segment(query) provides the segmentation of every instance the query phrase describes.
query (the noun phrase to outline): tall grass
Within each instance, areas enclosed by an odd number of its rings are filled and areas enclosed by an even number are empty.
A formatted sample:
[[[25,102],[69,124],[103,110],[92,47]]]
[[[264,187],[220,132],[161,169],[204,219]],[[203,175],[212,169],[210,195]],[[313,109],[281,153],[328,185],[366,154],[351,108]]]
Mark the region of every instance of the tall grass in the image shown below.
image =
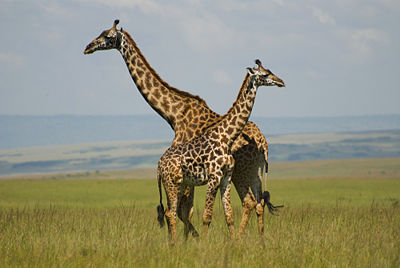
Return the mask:
[[[391,174],[378,172],[372,177],[353,174],[351,178],[331,175],[331,178],[301,177],[298,172],[295,179],[272,179],[268,182],[274,204],[286,204],[279,216],[265,215],[265,233],[260,237],[257,233],[255,216],[251,219],[242,239],[230,239],[224,219],[221,202],[217,200],[209,233],[206,239],[196,239],[191,237],[186,241],[183,236],[183,223],[178,223],[178,237],[176,246],[170,246],[166,228],[160,229],[156,219],[156,206],[158,202],[158,192],[155,180],[115,179],[110,172],[105,180],[101,174],[94,174],[92,179],[73,178],[57,175],[48,179],[0,180],[0,267],[201,267],[400,267],[400,176],[396,173]],[[193,224],[201,231],[201,216],[204,205],[204,186],[196,190]],[[233,193],[233,204],[236,227],[240,221],[241,208],[237,195]]]
[[[204,241],[190,238],[186,242],[183,237],[183,227],[180,223],[178,244],[172,247],[168,242],[167,231],[158,227],[155,220],[155,210],[133,206],[108,209],[62,209],[50,206],[46,208],[18,209],[9,208],[0,210],[0,266],[52,267],[56,266],[73,267],[110,267],[119,266],[182,267],[223,267],[263,267],[267,266],[284,267],[312,266],[317,267],[337,266],[364,267],[398,267],[400,263],[400,205],[379,204],[373,203],[368,207],[353,207],[339,203],[333,207],[319,207],[308,205],[285,209],[279,217],[267,216],[266,233],[260,238],[256,233],[255,221],[251,221],[248,230],[243,238],[231,240],[227,233],[221,210],[217,210],[209,235]]]

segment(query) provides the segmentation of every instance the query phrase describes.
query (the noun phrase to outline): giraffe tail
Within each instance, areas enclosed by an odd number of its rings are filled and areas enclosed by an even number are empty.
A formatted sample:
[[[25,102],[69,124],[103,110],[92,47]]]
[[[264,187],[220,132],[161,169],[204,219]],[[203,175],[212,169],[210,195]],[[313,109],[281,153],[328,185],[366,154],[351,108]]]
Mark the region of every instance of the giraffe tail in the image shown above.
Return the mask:
[[[269,149],[267,141],[264,136],[264,141],[262,143],[263,150],[264,156],[264,165],[263,172],[262,176],[264,180],[264,187],[265,191],[267,189],[267,185],[268,169],[269,168],[268,163],[269,163],[268,160]]]
[[[279,210],[279,209],[284,207],[284,205],[274,206],[270,201],[270,193],[268,191],[264,191],[263,196],[262,194],[262,198],[264,201],[264,205],[267,205],[269,212],[273,215],[278,215],[276,214]]]
[[[161,181],[161,177],[162,176],[158,175],[158,184],[160,199],[160,203],[157,207],[158,219],[158,221],[161,229],[163,227],[165,223],[164,220],[165,212],[164,207],[162,203],[162,196]]]
[[[269,212],[273,215],[277,215],[276,213],[278,212],[280,208],[284,207],[283,205],[275,206],[270,202],[270,193],[266,190],[267,188],[268,167],[268,144],[266,140],[265,139],[263,143],[262,141],[262,145],[264,153],[264,166],[262,170],[262,176],[264,179],[264,188],[265,190],[262,195],[263,202],[264,206],[267,205]]]

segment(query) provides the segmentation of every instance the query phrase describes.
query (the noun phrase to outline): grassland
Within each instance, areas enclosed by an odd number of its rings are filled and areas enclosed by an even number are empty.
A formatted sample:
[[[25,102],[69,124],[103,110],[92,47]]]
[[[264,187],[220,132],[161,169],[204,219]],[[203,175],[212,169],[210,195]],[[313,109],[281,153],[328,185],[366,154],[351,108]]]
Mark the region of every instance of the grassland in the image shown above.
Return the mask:
[[[113,267],[117,266],[154,267],[318,267],[400,267],[400,158],[395,158],[381,159],[329,160],[271,164],[268,187],[272,195],[272,203],[285,205],[279,216],[265,215],[265,234],[259,238],[254,215],[242,239],[230,239],[227,233],[220,200],[216,203],[213,221],[207,239],[201,240],[190,238],[186,242],[183,237],[183,224],[178,224],[178,243],[172,248],[168,241],[167,230],[158,228],[155,208],[158,202],[158,193],[153,171],[134,171],[92,172],[28,176],[0,179],[0,267]],[[201,215],[204,203],[204,187],[199,187],[196,192],[193,222],[197,229],[201,228]],[[233,193],[233,202],[236,226],[240,220],[241,206],[236,194]]]

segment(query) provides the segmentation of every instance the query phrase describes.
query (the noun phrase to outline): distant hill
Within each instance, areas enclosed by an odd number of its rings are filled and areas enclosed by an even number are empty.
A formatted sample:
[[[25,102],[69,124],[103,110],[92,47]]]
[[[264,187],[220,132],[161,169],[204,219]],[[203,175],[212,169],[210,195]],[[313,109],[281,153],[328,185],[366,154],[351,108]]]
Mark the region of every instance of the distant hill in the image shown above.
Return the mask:
[[[48,116],[18,116],[0,115],[0,149],[7,149],[37,146],[47,146],[104,142],[115,141],[140,140],[173,140],[173,132],[170,126],[160,117],[155,115],[108,116],[76,116],[70,115]],[[393,130],[400,129],[400,115],[375,115],[369,116],[324,117],[288,118],[277,118],[251,117],[250,119],[258,125],[266,137],[285,134],[339,132],[366,131]]]
[[[251,119],[256,122],[262,131],[266,136],[288,134],[311,133],[345,132],[377,131],[386,130],[396,130],[400,129],[400,115],[366,115],[362,116],[351,116],[329,117],[293,117],[275,118],[255,117]]]
[[[0,149],[0,176],[33,173],[48,173],[61,172],[107,170],[134,169],[154,169],[163,152],[170,146],[171,140],[149,140],[145,141],[118,141],[82,144],[19,148],[15,149]],[[389,131],[376,131],[329,133],[274,135],[268,138],[270,163],[277,161],[290,161],[332,159],[367,158],[400,157],[400,130],[391,130]]]
[[[295,161],[310,160],[333,159],[371,158],[400,157],[400,130],[389,130],[387,131],[369,131],[351,132],[329,133],[299,134],[294,134],[274,136],[268,138],[269,148],[269,157],[270,161]]]

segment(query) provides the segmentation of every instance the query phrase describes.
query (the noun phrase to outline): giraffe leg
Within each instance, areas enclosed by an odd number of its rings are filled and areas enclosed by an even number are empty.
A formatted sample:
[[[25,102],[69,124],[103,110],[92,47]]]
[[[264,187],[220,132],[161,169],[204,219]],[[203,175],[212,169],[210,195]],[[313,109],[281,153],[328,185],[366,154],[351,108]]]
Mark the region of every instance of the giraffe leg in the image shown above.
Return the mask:
[[[259,234],[263,234],[264,224],[264,204],[262,200],[262,180],[264,167],[265,167],[263,158],[261,158],[256,166],[249,167],[247,174],[248,174],[247,178],[243,181],[245,181],[246,188],[242,188],[240,189],[242,196],[244,193],[244,197],[242,200],[243,208],[243,212],[242,219],[239,231],[239,237],[243,234],[244,230],[248,223],[251,214],[254,208],[257,218]]]
[[[258,170],[258,176],[254,178],[253,186],[258,194],[257,195],[257,203],[255,207],[256,215],[257,215],[258,227],[259,234],[262,235],[264,232],[264,211],[265,205],[262,192],[262,180],[264,177],[265,189],[266,189],[267,174],[268,168],[268,164],[267,160],[263,161],[263,159],[262,158],[259,163]],[[265,159],[269,159],[267,158],[268,154],[268,151],[266,153],[267,155]]]
[[[192,224],[191,221],[193,214],[193,197],[192,200],[190,202],[190,206],[189,206],[190,208],[188,217],[190,225],[188,226],[191,227],[189,226],[193,227],[189,229],[192,234],[193,237],[199,237],[199,234],[198,233]],[[193,192],[194,194],[194,191]]]
[[[231,177],[232,176],[228,175],[221,182],[220,189],[221,193],[221,197],[224,211],[227,225],[229,231],[232,238],[234,237],[234,223],[233,214],[230,197],[231,183],[230,184]]]
[[[258,230],[260,235],[262,235],[264,232],[264,208],[263,201],[262,199],[261,203],[258,203],[255,208],[257,216],[258,222]]]
[[[250,218],[251,213],[256,205],[257,203],[253,194],[250,188],[249,188],[242,201],[242,208],[243,212],[242,213],[242,217],[239,230],[239,237],[241,237],[243,233],[245,228],[247,225]]]
[[[242,216],[240,224],[238,234],[240,238],[243,234],[245,229],[248,223],[252,213],[256,206],[262,189],[261,181],[258,175],[258,165],[259,167],[257,148],[249,145],[250,146],[244,147],[250,150],[250,160],[243,149],[235,154],[235,166],[234,171],[232,177],[232,181],[234,185],[242,203]],[[251,165],[248,164],[250,161]]]
[[[191,219],[193,215],[193,211],[194,195],[194,187],[191,187],[190,190],[189,197],[188,195],[186,206],[187,210],[186,211],[186,217],[188,221],[189,232],[191,233],[193,237],[198,237],[199,235],[198,233],[191,222]]]
[[[209,183],[208,186],[206,196],[206,200],[205,209],[203,215],[203,226],[202,237],[205,238],[207,234],[209,226],[211,222],[213,210],[213,207],[218,188],[211,183]]]
[[[189,231],[189,229],[187,223],[187,221],[184,216],[186,208],[185,207],[186,197],[186,193],[188,189],[188,187],[187,187],[184,193],[180,193],[180,197],[178,201],[178,205],[177,212],[178,217],[184,224],[184,233],[186,239]]]
[[[178,210],[178,217],[183,221],[184,225],[184,230],[185,238],[187,239],[189,233],[191,233],[193,237],[199,237],[198,233],[195,229],[191,222],[191,219],[193,212],[194,187],[192,186],[188,186],[183,194],[181,199],[180,200]]]
[[[176,241],[176,216],[177,214],[178,196],[179,193],[178,186],[174,185],[172,187],[168,187],[168,190],[166,190],[168,201],[168,207],[165,213],[166,219],[167,219],[168,229],[169,234],[171,239],[173,243]]]

